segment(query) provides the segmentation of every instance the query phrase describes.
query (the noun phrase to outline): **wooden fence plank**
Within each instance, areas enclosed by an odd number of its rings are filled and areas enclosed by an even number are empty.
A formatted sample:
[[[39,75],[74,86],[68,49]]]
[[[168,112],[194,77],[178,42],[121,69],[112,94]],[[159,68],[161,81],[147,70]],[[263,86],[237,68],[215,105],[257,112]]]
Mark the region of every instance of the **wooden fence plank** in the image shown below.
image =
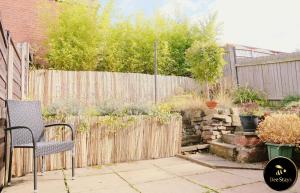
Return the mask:
[[[154,79],[152,75],[133,73],[92,72],[81,72],[45,70],[38,70],[30,72],[30,91],[32,99],[41,100],[43,105],[49,105],[55,101],[64,100],[74,100],[84,104],[98,104],[105,101],[112,100],[118,100],[122,102],[143,103],[154,102]],[[199,92],[200,88],[197,82],[191,78],[171,76],[158,76],[158,98],[160,102],[171,96],[176,94],[177,91],[181,89],[186,92]],[[46,81],[36,81],[43,79]]]
[[[284,54],[254,58],[239,59],[236,65],[237,69],[237,77],[239,81],[240,86],[250,86],[256,89],[264,91],[268,95],[269,99],[276,100],[280,100],[289,95],[300,95],[300,88],[299,84],[300,78],[300,53],[292,53],[288,54]]]

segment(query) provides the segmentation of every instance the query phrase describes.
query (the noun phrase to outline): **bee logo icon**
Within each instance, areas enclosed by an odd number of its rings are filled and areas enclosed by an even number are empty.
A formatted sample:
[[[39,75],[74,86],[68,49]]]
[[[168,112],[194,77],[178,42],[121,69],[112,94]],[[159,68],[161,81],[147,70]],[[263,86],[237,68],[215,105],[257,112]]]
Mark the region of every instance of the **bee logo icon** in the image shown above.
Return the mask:
[[[276,175],[279,176],[283,174],[284,173],[286,173],[286,169],[282,169],[284,168],[280,165],[276,165],[275,167],[279,170],[276,171]]]

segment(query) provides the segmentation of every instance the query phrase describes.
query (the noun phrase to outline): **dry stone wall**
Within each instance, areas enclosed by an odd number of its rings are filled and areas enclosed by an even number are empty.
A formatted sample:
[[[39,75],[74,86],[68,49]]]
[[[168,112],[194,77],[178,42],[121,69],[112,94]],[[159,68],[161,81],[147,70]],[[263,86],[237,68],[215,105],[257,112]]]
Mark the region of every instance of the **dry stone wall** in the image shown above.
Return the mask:
[[[201,110],[194,110],[181,112],[183,119],[183,131],[182,146],[184,146],[202,143],[209,143],[213,141],[222,137],[222,135],[232,133],[237,130],[241,127],[238,110],[237,108],[219,108],[214,110],[210,110],[205,112]]]

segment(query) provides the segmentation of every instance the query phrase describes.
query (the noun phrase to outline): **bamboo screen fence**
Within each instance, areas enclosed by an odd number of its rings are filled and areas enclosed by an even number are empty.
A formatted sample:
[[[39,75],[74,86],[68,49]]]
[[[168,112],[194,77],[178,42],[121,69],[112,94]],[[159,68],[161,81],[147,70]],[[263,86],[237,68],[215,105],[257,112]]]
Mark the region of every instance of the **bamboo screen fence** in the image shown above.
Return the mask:
[[[77,130],[76,139],[76,167],[82,167],[132,161],[168,157],[173,156],[180,152],[181,143],[182,125],[181,116],[174,115],[166,122],[162,121],[160,118],[151,116],[134,116],[132,122],[128,122],[127,127],[118,129],[110,126],[105,126],[105,124],[101,124],[106,117],[70,117],[65,121],[78,126],[83,119],[87,124],[87,130]],[[15,149],[13,159],[13,170],[12,172],[14,176],[21,176],[32,171],[32,150],[28,149]],[[46,156],[46,170],[53,170],[71,167],[71,152],[67,152],[63,153]],[[58,141],[70,138],[70,132],[65,131],[62,129],[58,129],[59,132],[52,130],[48,131],[46,134],[48,140],[56,140]],[[39,169],[41,165],[41,160],[39,160]],[[121,119],[125,119],[128,120],[128,116]]]

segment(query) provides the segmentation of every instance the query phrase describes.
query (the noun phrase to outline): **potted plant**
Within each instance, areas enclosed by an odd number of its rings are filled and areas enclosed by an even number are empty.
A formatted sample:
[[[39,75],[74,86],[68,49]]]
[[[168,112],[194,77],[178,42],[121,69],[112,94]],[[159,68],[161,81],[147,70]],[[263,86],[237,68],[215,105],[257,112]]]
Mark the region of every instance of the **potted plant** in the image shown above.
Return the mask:
[[[295,147],[293,153],[293,159],[295,163],[299,166],[300,166],[300,150],[299,141],[298,143]]]
[[[218,103],[214,100],[210,99],[212,100],[207,101],[206,104],[209,109],[215,109]]]
[[[255,132],[258,125],[260,113],[259,112],[259,107],[257,103],[253,102],[248,102],[250,103],[246,103],[242,104],[241,109],[240,118],[241,122],[244,132]]]
[[[268,150],[268,155],[270,160],[276,157],[281,156],[292,158],[293,150],[300,138],[300,118],[295,114],[276,114],[274,115],[270,115],[264,118],[266,119],[260,123],[257,130],[258,132],[258,136],[266,143]]]
[[[206,39],[194,41],[189,49],[186,50],[186,61],[191,65],[190,70],[194,78],[200,82],[202,88],[205,84],[205,91],[207,99],[208,99],[206,103],[207,107],[211,109],[215,108],[217,106],[217,102],[214,99],[213,101],[210,92],[210,85],[216,82],[222,75],[223,68],[225,64],[224,56],[224,50],[218,44],[216,40],[216,33],[215,33],[217,26],[215,19],[215,15],[207,21],[201,26],[202,33],[208,33],[211,35]]]

